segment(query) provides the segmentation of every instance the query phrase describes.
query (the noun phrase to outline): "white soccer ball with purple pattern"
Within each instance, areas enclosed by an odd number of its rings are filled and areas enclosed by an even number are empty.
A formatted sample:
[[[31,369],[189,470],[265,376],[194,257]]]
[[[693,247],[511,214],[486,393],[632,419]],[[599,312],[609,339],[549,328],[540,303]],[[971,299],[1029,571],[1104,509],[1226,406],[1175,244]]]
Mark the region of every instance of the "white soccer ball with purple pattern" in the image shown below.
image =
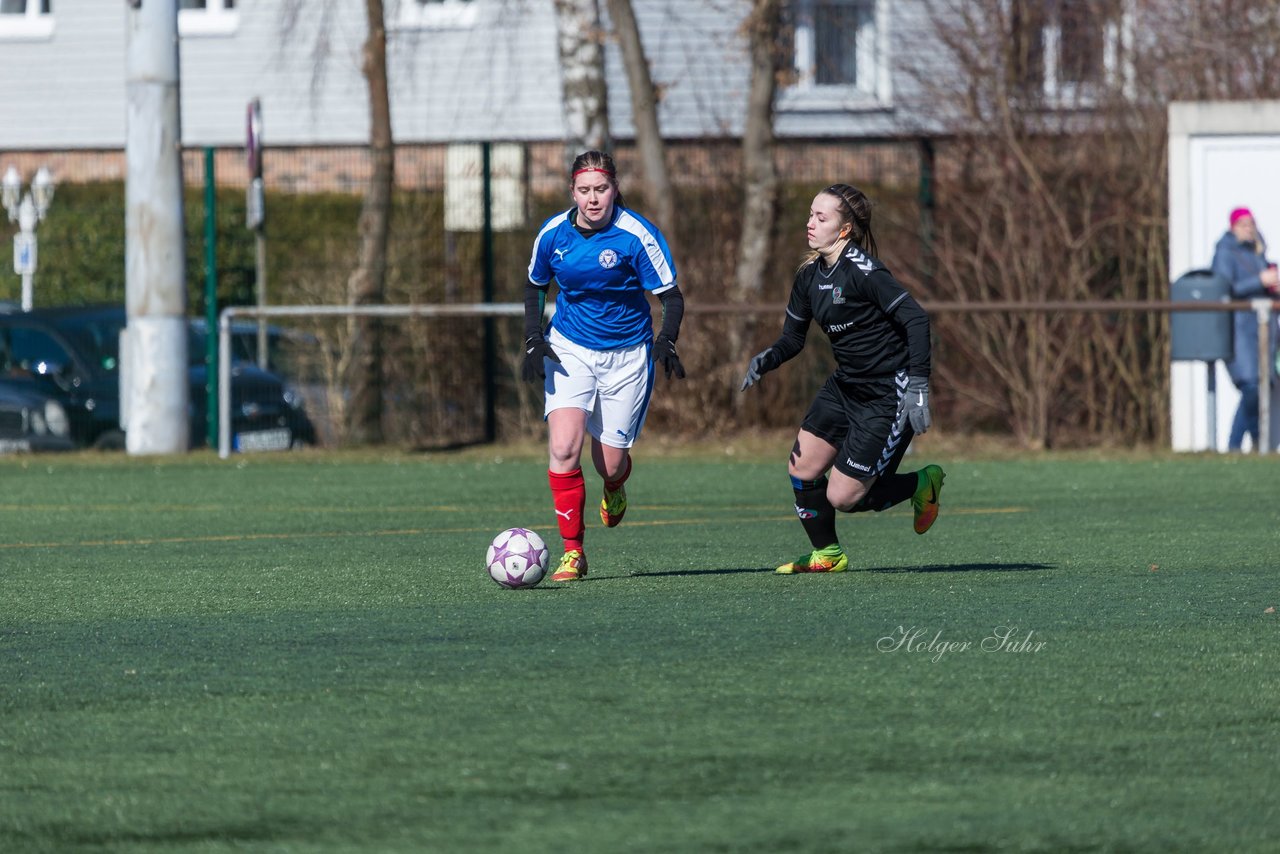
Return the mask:
[[[549,551],[543,539],[534,531],[518,527],[505,530],[494,538],[487,551],[486,564],[490,577],[501,586],[510,589],[530,588],[539,584],[547,572],[549,561]]]

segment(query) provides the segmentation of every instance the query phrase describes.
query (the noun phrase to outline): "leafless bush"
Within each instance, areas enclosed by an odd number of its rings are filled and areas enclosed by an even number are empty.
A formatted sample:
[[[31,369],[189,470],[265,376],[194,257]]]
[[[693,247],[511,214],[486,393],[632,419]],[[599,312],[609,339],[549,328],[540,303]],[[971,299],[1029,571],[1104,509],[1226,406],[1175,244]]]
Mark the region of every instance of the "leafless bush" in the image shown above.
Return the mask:
[[[938,0],[930,4],[931,34],[944,49],[916,63],[915,79],[932,106],[929,134],[939,137],[933,234],[927,234],[928,252],[893,260],[919,282],[925,298],[954,301],[1029,301],[1151,300],[1167,297],[1166,107],[1171,98],[1258,97],[1277,84],[1277,38],[1258,39],[1260,29],[1277,36],[1278,11],[1218,0],[1187,3],[1104,0],[1050,4],[1000,0]],[[935,319],[939,353],[934,369],[958,422],[1008,429],[1026,446],[1039,447],[1078,441],[1129,443],[1167,438],[1167,322],[1164,316],[1034,312],[942,315]]]

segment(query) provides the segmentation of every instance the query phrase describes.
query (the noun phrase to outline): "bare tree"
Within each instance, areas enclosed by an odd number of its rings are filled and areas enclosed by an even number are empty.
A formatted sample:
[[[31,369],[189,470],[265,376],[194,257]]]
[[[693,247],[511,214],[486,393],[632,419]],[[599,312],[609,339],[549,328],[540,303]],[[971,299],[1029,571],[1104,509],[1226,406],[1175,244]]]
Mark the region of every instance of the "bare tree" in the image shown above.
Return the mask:
[[[371,176],[366,189],[359,221],[360,246],[357,266],[348,280],[348,299],[351,305],[372,305],[385,302],[388,242],[390,230],[395,148],[392,133],[387,67],[384,5],[382,0],[364,0],[368,30],[362,53],[362,70],[369,91]],[[348,366],[348,383],[351,395],[349,438],[358,443],[377,443],[382,441],[382,360],[381,331],[376,318],[353,317],[349,325],[351,356]]]
[[[655,220],[664,233],[671,248],[675,253],[676,206],[665,155],[665,147],[660,130],[657,113],[659,94],[654,84],[631,0],[607,0],[607,6],[621,52],[630,90],[637,149],[642,166],[646,199]]]
[[[372,305],[385,302],[386,296],[395,149],[392,135],[384,1],[364,0],[364,12],[367,29],[361,53],[361,67],[366,83],[370,121],[369,140],[371,175],[365,191],[357,227],[359,244],[356,265],[347,279],[345,298],[350,305]],[[376,443],[383,440],[383,355],[382,328],[375,318],[351,318],[338,338],[338,355],[326,371],[331,387],[348,390],[349,394],[330,394],[328,403],[346,441]],[[280,11],[281,44],[287,46],[301,41],[308,45],[311,61],[311,95],[314,104],[322,92],[333,51],[333,31],[338,28],[340,0],[285,0]],[[327,291],[317,296],[322,303],[343,297]]]
[[[1035,302],[1147,297],[1164,270],[1140,264],[1117,277],[1117,260],[1133,252],[1126,242],[1145,238],[1132,232],[1123,203],[1150,206],[1157,183],[1132,180],[1147,170],[1132,155],[1151,151],[1138,111],[1111,109],[1112,97],[1120,95],[1125,81],[1102,74],[1102,58],[1048,53],[1056,42],[1043,36],[1048,26],[1064,32],[1077,21],[1043,19],[1041,4],[992,0],[941,0],[931,3],[932,29],[949,73],[939,73],[937,56],[928,57],[929,67],[914,70],[949,139],[940,149],[936,189],[939,202],[929,271],[911,257],[891,259],[893,268],[930,282],[929,298],[938,300]],[[1161,430],[1154,407],[1141,403],[1142,413],[1114,411],[1120,400],[1151,399],[1148,373],[1132,369],[1149,361],[1142,352],[1146,333],[1132,317],[1114,318],[1078,313],[1008,312],[938,317],[935,324],[944,357],[934,369],[961,421],[1007,428],[1027,447],[1047,447],[1075,429],[1112,430],[1114,439]],[[1076,51],[1101,43],[1105,16],[1114,10],[1106,0],[1088,0],[1097,39],[1091,43],[1083,31],[1069,46]],[[1076,11],[1071,4],[1059,4],[1060,15]],[[1115,192],[1122,186],[1133,194],[1127,200]]]
[[[962,302],[1144,300],[1167,298],[1166,104],[1174,98],[1268,98],[1280,84],[1280,12],[1271,6],[1234,9],[1228,0],[1150,0],[1136,3],[1108,0],[1047,4],[1022,0],[928,0],[929,36],[941,49],[916,54],[904,69],[915,77],[939,138],[934,277],[912,257],[891,258],[893,268],[930,283],[927,298]],[[1157,315],[1009,312],[939,316],[935,322],[942,354],[934,369],[957,421],[1009,430],[1030,448],[1069,443],[1079,436],[1121,443],[1164,440],[1168,429],[1167,317]]]
[[[742,145],[744,202],[737,268],[731,295],[734,302],[753,303],[762,301],[772,235],[778,212],[779,181],[774,160],[773,118],[779,68],[778,32],[781,26],[781,0],[753,0],[751,11],[743,26],[749,47],[751,75]],[[736,324],[729,328],[729,357],[735,370],[746,362],[748,341],[740,326]],[[740,405],[742,397],[734,397],[735,405]]]
[[[1280,94],[1280,7],[1273,3],[1247,4],[1229,0],[1149,0],[1141,5],[1144,18],[1134,37],[1136,90],[1167,99],[1198,100],[1275,98]]]
[[[607,107],[607,93],[598,0],[554,0],[561,65],[567,155],[569,159],[584,150],[607,150],[611,144]]]

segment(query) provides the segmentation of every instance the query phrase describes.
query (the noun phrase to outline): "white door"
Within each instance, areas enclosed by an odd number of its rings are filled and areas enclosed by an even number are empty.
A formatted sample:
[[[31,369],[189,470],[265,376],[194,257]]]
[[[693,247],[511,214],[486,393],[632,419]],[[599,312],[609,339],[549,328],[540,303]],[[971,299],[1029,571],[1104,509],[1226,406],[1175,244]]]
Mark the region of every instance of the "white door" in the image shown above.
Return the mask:
[[[1185,200],[1188,205],[1186,247],[1191,269],[1210,267],[1216,242],[1229,229],[1229,212],[1238,207],[1250,208],[1264,237],[1271,235],[1268,256],[1274,260],[1280,253],[1280,131],[1273,135],[1192,135],[1187,146],[1188,185]],[[1240,398],[1222,362],[1216,363],[1215,380],[1216,404],[1210,412],[1208,366],[1202,362],[1175,362],[1172,367],[1172,444],[1174,450],[1226,450],[1229,430]],[[1272,449],[1276,448],[1275,437],[1280,435],[1280,411],[1272,401]],[[1174,280],[1188,270],[1169,270]],[[1182,201],[1175,196],[1170,205]]]

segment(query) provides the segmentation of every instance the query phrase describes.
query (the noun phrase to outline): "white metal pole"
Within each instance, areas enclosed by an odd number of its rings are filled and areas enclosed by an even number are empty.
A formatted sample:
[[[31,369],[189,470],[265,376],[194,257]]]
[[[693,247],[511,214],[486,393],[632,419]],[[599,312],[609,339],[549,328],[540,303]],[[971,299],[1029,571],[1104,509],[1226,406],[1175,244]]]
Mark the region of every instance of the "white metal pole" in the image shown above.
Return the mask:
[[[220,458],[225,459],[230,455],[231,447],[231,367],[232,361],[230,332],[232,309],[227,309],[220,315],[218,327],[219,342],[218,349],[218,452]]]
[[[1271,417],[1270,406],[1270,380],[1275,368],[1271,361],[1270,332],[1272,319],[1271,300],[1264,298],[1251,301],[1256,315],[1258,334],[1258,381],[1259,426],[1255,437],[1258,454],[1268,454],[1271,431],[1270,426]]]
[[[33,306],[33,274],[29,272],[25,272],[22,276],[21,307],[23,312],[28,312],[32,310]]]
[[[128,454],[157,454],[185,452],[189,447],[189,389],[182,190],[177,3],[145,2],[126,6],[126,305],[132,355],[129,395],[130,428],[125,435]]]

